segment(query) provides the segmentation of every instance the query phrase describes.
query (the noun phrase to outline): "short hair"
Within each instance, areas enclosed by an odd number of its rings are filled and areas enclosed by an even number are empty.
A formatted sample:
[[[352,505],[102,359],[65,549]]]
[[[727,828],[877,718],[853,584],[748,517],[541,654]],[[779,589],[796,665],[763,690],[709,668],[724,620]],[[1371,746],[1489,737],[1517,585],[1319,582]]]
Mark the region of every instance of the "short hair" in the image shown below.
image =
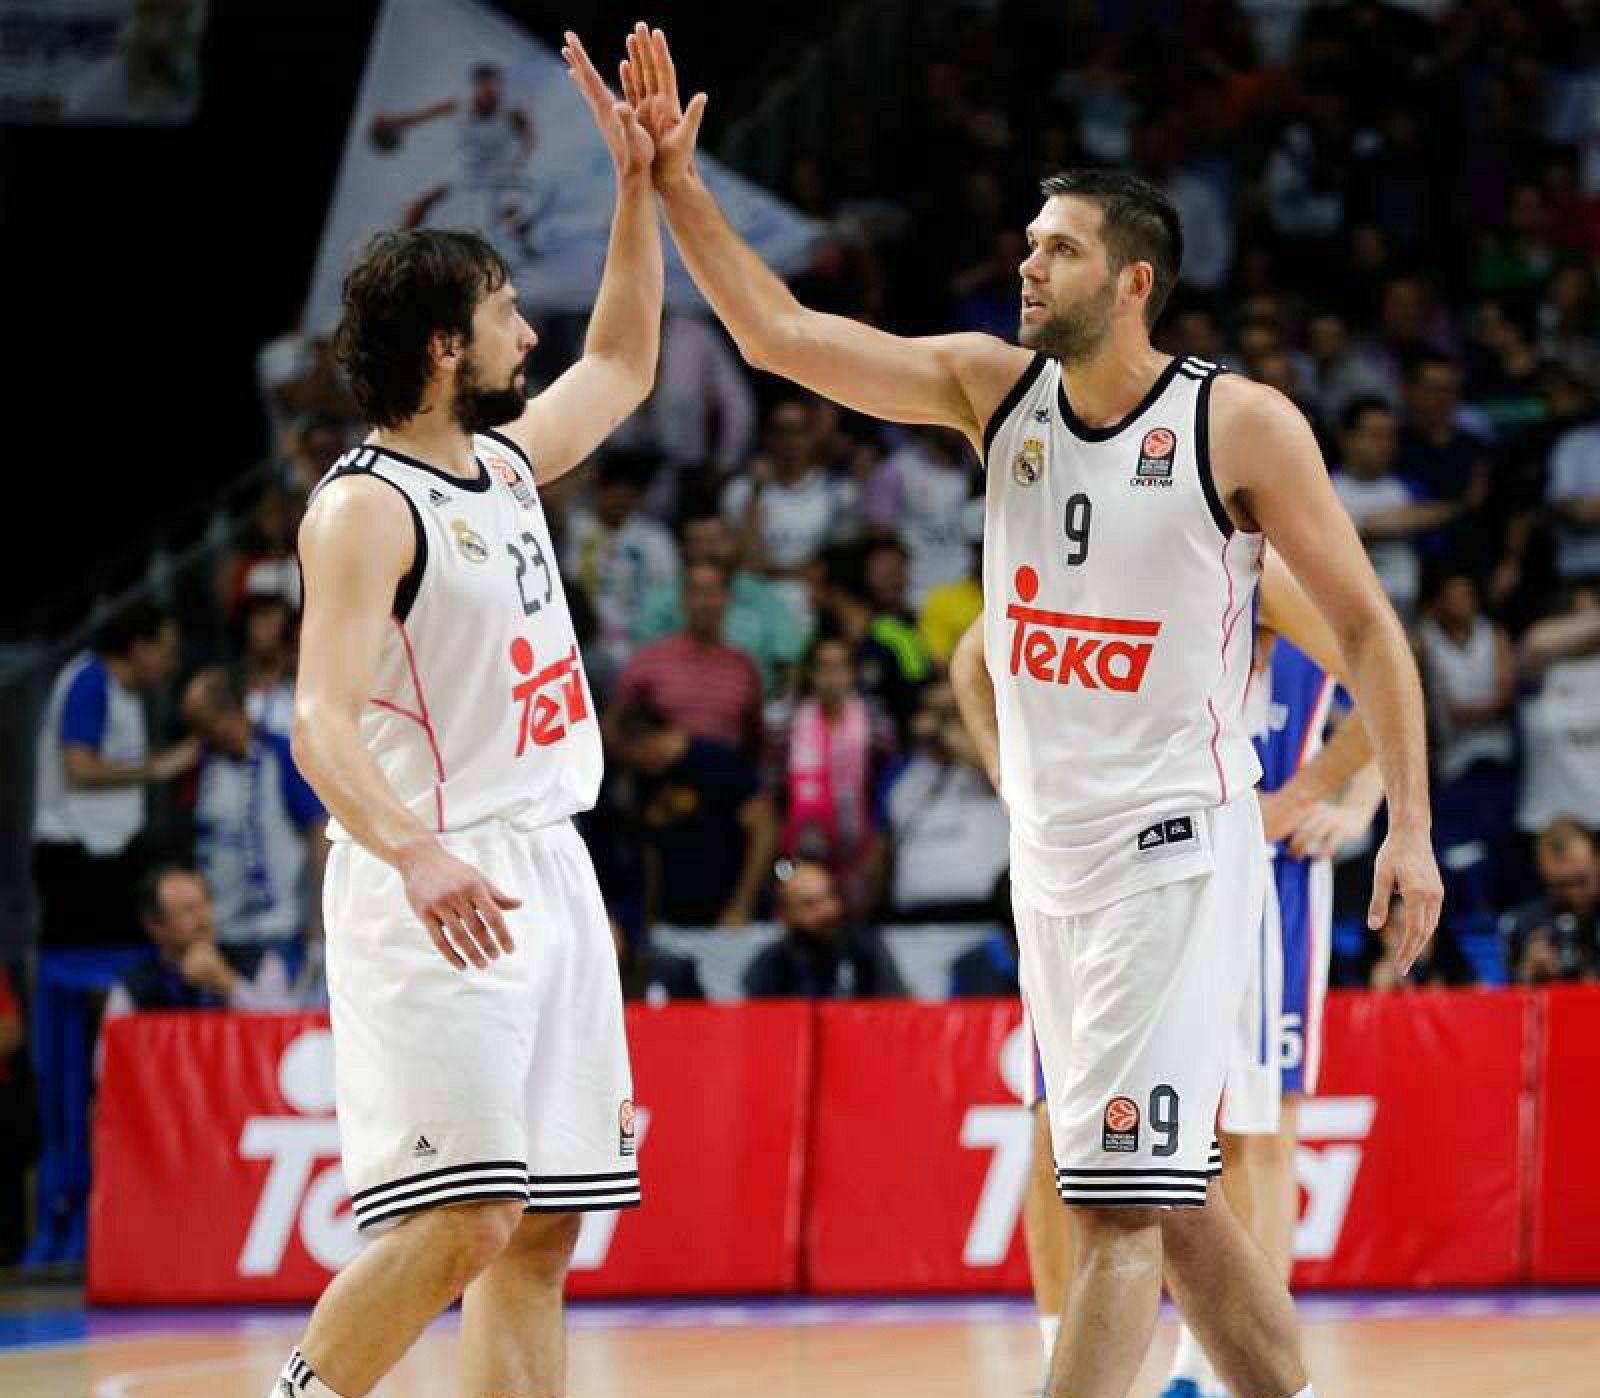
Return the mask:
[[[117,611],[96,629],[93,645],[95,652],[103,656],[127,657],[136,641],[155,642],[172,617],[166,610],[151,602],[135,602]]]
[[[1407,355],[1403,358],[1401,367],[1402,377],[1406,383],[1415,383],[1427,368],[1441,365],[1459,375],[1461,371],[1460,365],[1455,358],[1440,351],[1424,348]]]
[[[1395,411],[1392,405],[1384,399],[1375,395],[1364,395],[1356,398],[1347,404],[1340,415],[1340,425],[1341,433],[1347,433],[1359,427],[1363,418],[1373,412],[1381,412],[1393,416]]]
[[[652,700],[640,699],[625,704],[618,708],[612,721],[612,731],[617,739],[624,741],[632,741],[669,731],[675,726],[664,710]]]
[[[334,337],[334,351],[366,422],[377,427],[395,427],[418,412],[431,373],[430,344],[436,334],[459,336],[470,343],[473,314],[481,300],[510,281],[510,266],[484,238],[469,232],[423,229],[378,233],[369,242],[342,285],[343,312]]]
[[[1559,858],[1578,849],[1595,850],[1595,840],[1591,831],[1577,820],[1569,817],[1561,817],[1550,823],[1537,837],[1536,848],[1539,855]]]
[[[137,891],[137,910],[141,919],[147,922],[159,921],[164,915],[160,899],[161,884],[170,876],[181,875],[197,879],[204,885],[203,876],[195,869],[178,861],[165,861],[150,868],[140,878]]]
[[[1101,236],[1114,272],[1139,260],[1152,266],[1153,285],[1144,310],[1146,328],[1153,328],[1177,282],[1183,255],[1183,236],[1180,215],[1165,194],[1146,181],[1125,172],[1104,169],[1084,168],[1065,171],[1042,180],[1039,188],[1045,197],[1071,196],[1095,203],[1102,211]]]
[[[241,712],[245,709],[246,699],[244,687],[236,675],[226,667],[218,665],[204,668],[192,677],[190,683],[204,704],[212,711]]]

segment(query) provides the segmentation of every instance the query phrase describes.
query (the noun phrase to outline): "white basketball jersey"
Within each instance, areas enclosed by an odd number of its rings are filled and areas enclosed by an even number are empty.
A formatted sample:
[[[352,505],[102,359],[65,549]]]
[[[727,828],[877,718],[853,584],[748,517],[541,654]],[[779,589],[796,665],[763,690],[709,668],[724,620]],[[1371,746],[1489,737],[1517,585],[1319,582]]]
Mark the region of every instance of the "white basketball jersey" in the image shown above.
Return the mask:
[[[1248,793],[1261,774],[1243,714],[1253,640],[1251,605],[1262,553],[1262,537],[1234,530],[1211,481],[1206,439],[1208,398],[1218,366],[1192,359],[1172,361],[1139,406],[1114,427],[1089,428],[1076,418],[1063,391],[1060,363],[1040,355],[998,409],[986,433],[987,484],[984,571],[986,656],[996,695],[1003,790],[1012,818],[1013,887],[1019,899],[1047,913],[1068,916],[1211,868],[1209,810]]]
[[[510,440],[492,432],[474,438],[479,477],[468,482],[381,447],[361,445],[340,460],[318,488],[343,475],[365,474],[398,488],[410,507],[416,532],[416,563],[397,591],[393,628],[386,640],[376,683],[361,722],[362,736],[398,796],[431,830],[455,831],[498,816],[525,828],[548,825],[591,807],[598,791],[603,757],[595,711],[529,461]],[[330,838],[349,837],[332,821]]]

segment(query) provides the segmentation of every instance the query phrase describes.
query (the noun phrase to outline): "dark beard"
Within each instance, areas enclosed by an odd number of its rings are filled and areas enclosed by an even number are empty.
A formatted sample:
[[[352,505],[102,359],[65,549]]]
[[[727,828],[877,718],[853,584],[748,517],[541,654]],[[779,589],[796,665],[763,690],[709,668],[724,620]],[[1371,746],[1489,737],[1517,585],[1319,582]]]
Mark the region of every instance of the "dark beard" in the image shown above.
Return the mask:
[[[1018,339],[1021,344],[1067,364],[1081,363],[1091,357],[1105,341],[1110,329],[1110,313],[1115,294],[1115,282],[1109,280],[1103,288],[1085,301],[1065,312],[1054,314],[1038,327],[1020,326]]]
[[[513,371],[513,382],[502,388],[488,389],[483,387],[469,362],[459,375],[452,404],[452,414],[459,426],[468,433],[478,433],[515,421],[524,411],[527,401],[522,391],[515,386],[514,377],[520,369]]]

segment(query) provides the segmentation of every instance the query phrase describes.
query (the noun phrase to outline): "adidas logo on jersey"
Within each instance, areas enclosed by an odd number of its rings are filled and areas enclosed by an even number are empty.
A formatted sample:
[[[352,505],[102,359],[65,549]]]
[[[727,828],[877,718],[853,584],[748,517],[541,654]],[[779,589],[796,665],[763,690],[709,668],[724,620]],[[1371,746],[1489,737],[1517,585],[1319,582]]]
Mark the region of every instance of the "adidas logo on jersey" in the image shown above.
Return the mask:
[[[426,1136],[419,1134],[412,1153],[415,1158],[422,1158],[435,1156],[437,1152]]]
[[[1139,691],[1162,625],[1158,622],[1060,613],[1028,605],[1037,598],[1039,583],[1037,571],[1025,564],[1016,571],[1014,585],[1020,601],[1008,605],[1006,615],[1013,628],[1009,670],[1012,676],[1049,684],[1132,693]]]
[[[435,488],[430,488],[428,492],[428,499],[431,506],[438,507],[451,503],[452,497]]]
[[[1136,854],[1148,857],[1159,850],[1162,856],[1186,853],[1197,841],[1197,833],[1193,816],[1181,816],[1158,821],[1142,829],[1136,837]]]

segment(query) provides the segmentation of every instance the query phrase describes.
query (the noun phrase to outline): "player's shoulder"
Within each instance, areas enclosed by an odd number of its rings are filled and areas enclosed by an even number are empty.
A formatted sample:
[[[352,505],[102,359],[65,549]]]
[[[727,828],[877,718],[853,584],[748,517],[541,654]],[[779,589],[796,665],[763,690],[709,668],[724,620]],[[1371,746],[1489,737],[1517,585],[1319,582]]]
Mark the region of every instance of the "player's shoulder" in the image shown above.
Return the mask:
[[[326,543],[338,538],[356,541],[403,527],[409,537],[411,507],[400,486],[375,472],[376,452],[359,447],[341,457],[313,490],[300,530],[301,543]]]
[[[1230,447],[1316,443],[1309,422],[1297,405],[1279,390],[1236,373],[1219,373],[1211,381],[1208,430],[1211,446]]]

